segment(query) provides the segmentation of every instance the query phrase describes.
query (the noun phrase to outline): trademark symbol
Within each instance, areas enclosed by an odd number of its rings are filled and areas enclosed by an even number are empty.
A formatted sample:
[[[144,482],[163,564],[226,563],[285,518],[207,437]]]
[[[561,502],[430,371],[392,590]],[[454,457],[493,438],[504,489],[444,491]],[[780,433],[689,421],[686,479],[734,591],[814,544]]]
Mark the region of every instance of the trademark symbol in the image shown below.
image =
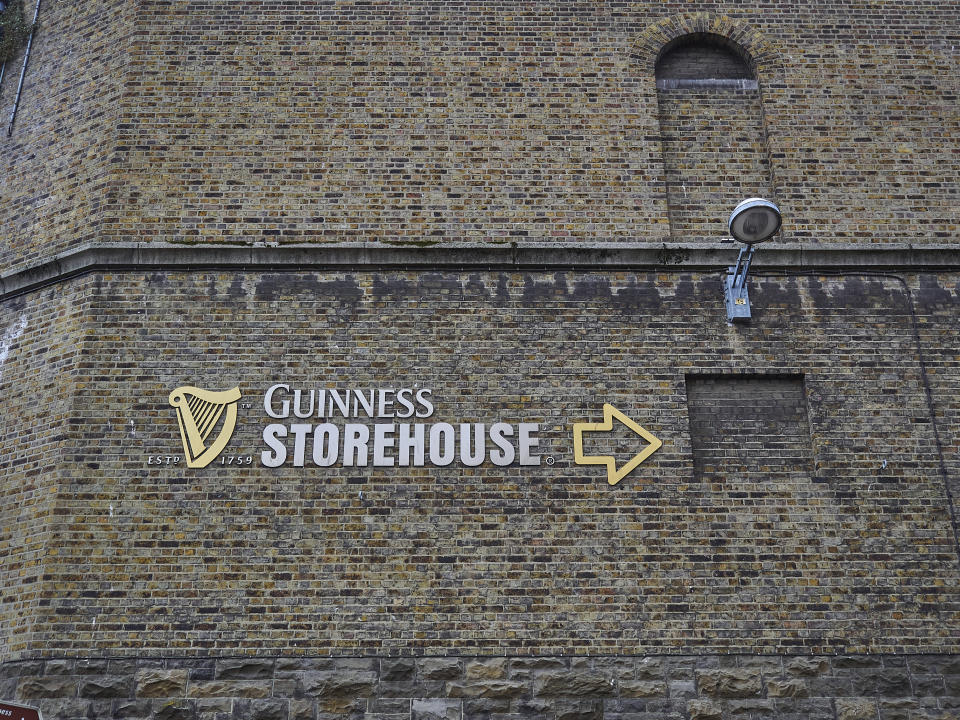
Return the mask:
[[[242,409],[250,409],[252,408],[252,404],[250,403],[242,403],[241,405]]]

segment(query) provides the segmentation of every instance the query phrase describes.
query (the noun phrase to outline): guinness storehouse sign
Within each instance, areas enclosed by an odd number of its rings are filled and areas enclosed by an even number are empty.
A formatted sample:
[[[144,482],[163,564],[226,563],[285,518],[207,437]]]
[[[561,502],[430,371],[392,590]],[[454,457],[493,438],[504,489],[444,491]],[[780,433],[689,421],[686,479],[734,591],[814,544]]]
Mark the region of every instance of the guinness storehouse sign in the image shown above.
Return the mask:
[[[241,393],[238,387],[222,391],[211,391],[188,385],[176,388],[169,394],[169,405],[175,407],[187,466],[201,469],[219,457],[222,464],[252,465],[255,459],[264,467],[397,467],[446,466],[456,463],[472,467],[484,464],[540,466],[538,423],[515,422],[430,422],[435,410],[432,391],[427,388],[385,388],[363,389],[299,388],[286,383],[273,384],[263,393],[263,412],[272,420],[261,429],[263,448],[257,454],[222,456],[235,430]],[[613,486],[659,448],[662,442],[608,403],[604,407],[604,423],[574,423],[574,462],[581,465],[602,464],[608,467],[608,482]],[[648,443],[642,451],[617,469],[613,456],[588,456],[583,451],[583,432],[611,431],[614,417]],[[149,464],[179,464],[179,456],[150,456]]]
[[[361,467],[422,466],[447,466],[458,460],[466,466],[478,466],[487,460],[495,465],[506,466],[518,461],[520,465],[540,465],[540,457],[532,453],[539,443],[536,437],[540,425],[533,423],[434,423],[416,422],[432,417],[434,410],[430,390],[409,388],[364,390],[296,389],[282,383],[269,387],[264,396],[264,410],[269,417],[286,422],[269,424],[263,430],[263,440],[269,449],[261,452],[261,463],[267,467],[278,467],[288,463],[299,468],[309,462],[322,468],[337,465]],[[371,425],[349,421],[364,417],[378,420]],[[347,420],[342,425],[333,419]]]
[[[478,466],[488,461],[495,465],[539,465],[537,423],[471,423],[425,422],[435,414],[431,389],[420,388],[334,389],[296,388],[283,382],[270,386],[263,395],[263,410],[269,418],[280,421],[266,424],[261,433],[265,449],[258,454],[263,467],[342,466],[346,467],[445,466],[458,462],[468,466]],[[238,387],[225,391],[209,391],[193,386],[181,386],[170,393],[169,402],[176,409],[187,467],[204,468],[222,453],[233,434],[237,419],[237,406],[241,395]]]

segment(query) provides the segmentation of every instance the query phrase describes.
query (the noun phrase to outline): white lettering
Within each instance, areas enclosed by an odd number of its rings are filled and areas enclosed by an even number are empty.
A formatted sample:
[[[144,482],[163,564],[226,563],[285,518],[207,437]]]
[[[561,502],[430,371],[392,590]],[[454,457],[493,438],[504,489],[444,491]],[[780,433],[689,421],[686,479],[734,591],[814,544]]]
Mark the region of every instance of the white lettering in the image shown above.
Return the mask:
[[[421,389],[416,392],[416,400],[423,408],[422,413],[419,409],[416,413],[416,416],[420,418],[430,417],[434,410],[432,403],[426,399],[432,392],[428,389]]]
[[[350,416],[349,405],[349,391],[346,391],[342,397],[337,390],[330,389],[329,391],[330,399],[328,413],[327,412],[328,417],[332,416],[334,412],[334,405],[335,403],[341,416],[346,418]]]
[[[539,425],[534,423],[520,423],[518,440],[520,465],[540,465],[540,456],[534,456],[530,454],[531,449],[539,445],[539,440],[531,434],[539,431]]]
[[[414,456],[412,465],[420,467],[425,464],[424,424],[418,424],[412,425],[405,423],[399,425],[398,452],[399,450],[398,461],[399,466],[410,466],[410,451],[413,450]],[[410,431],[412,426],[414,434],[411,438]]]
[[[306,436],[310,433],[312,426],[309,424],[301,424],[298,423],[290,425],[290,431],[294,438],[293,466],[298,467],[303,467],[305,454]]]
[[[286,449],[284,444],[277,438],[287,436],[287,428],[281,424],[270,424],[265,427],[263,433],[263,440],[273,451],[272,453],[265,450],[261,452],[261,461],[264,466],[272,468],[281,466],[286,461]]]
[[[453,426],[447,423],[439,423],[431,426],[430,431],[430,448],[429,453],[431,463],[437,466],[445,466],[451,464],[455,456],[455,432]],[[441,441],[444,446],[441,448]]]
[[[309,408],[304,412],[301,407],[301,399],[303,391],[299,389],[295,389],[294,392],[293,411],[295,416],[299,418],[308,418],[313,414],[315,398],[315,391],[311,389],[308,391],[309,397]]]
[[[284,384],[278,384],[270,387],[266,392],[264,396],[264,410],[268,416],[278,419],[284,419],[289,417],[290,409],[289,400],[285,399],[282,402],[280,413],[274,412],[272,405],[272,399],[273,395],[277,390],[282,388],[284,391],[289,392],[289,386]]]
[[[407,387],[397,392],[396,400],[398,404],[402,405],[405,411],[397,411],[396,416],[398,418],[408,418],[413,416],[415,409],[410,397],[413,391]]]
[[[328,423],[317,425],[314,434],[313,460],[316,465],[323,467],[328,467],[333,465],[337,460],[339,453],[339,430],[335,425]]]
[[[368,459],[368,449],[367,445],[369,438],[369,428],[365,425],[349,423],[345,425],[344,431],[343,454],[343,466],[351,466],[366,467]]]
[[[484,432],[485,426],[481,424],[460,423],[460,457],[463,464],[467,466],[478,466],[483,463],[485,456],[485,437]],[[471,427],[473,437],[471,441]]]
[[[491,426],[490,433],[490,437],[493,442],[498,448],[491,451],[490,458],[493,463],[498,466],[506,466],[511,464],[515,458],[515,451],[513,445],[504,437],[514,435],[513,427],[509,424],[505,423],[496,423]]]
[[[393,407],[394,401],[391,396],[395,395],[393,390],[380,390],[378,396],[378,417],[394,417]]]
[[[374,390],[369,390],[369,397],[365,396],[363,392],[359,390],[353,390],[354,400],[353,409],[354,407],[353,413],[355,417],[359,417],[359,407],[362,407],[367,417],[374,417]]]
[[[395,462],[394,457],[386,455],[386,450],[394,447],[394,442],[393,435],[395,431],[395,425],[391,424],[374,424],[374,454],[373,465],[383,467],[394,466]]]

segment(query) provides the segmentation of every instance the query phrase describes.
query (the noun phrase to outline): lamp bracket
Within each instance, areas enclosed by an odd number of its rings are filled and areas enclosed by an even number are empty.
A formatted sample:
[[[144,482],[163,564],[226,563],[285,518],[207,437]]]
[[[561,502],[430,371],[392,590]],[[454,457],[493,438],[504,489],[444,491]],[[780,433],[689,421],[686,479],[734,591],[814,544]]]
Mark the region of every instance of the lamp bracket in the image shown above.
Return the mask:
[[[754,245],[749,245],[742,248],[739,253],[736,266],[728,267],[728,271],[724,279],[724,292],[728,321],[743,321],[751,318],[751,312],[748,291],[746,282],[749,269],[754,253]]]

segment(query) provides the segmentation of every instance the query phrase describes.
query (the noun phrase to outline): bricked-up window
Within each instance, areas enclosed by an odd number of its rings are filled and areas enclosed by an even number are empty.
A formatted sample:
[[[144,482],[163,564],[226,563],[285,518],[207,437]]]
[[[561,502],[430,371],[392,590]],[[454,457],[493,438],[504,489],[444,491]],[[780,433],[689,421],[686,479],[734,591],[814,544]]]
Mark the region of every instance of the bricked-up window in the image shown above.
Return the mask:
[[[727,236],[726,219],[737,203],[746,197],[771,195],[770,171],[759,87],[750,59],[738,45],[718,35],[698,33],[677,38],[663,49],[656,65],[659,118],[663,150],[671,234],[676,239],[718,240]]]
[[[779,495],[793,487],[806,486],[812,478],[812,448],[804,385],[802,376],[691,376],[686,377],[688,410],[695,473],[700,480],[732,482],[751,493],[770,492]]]

